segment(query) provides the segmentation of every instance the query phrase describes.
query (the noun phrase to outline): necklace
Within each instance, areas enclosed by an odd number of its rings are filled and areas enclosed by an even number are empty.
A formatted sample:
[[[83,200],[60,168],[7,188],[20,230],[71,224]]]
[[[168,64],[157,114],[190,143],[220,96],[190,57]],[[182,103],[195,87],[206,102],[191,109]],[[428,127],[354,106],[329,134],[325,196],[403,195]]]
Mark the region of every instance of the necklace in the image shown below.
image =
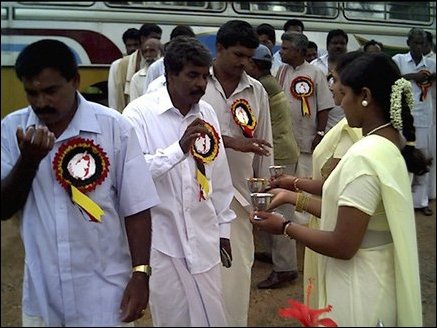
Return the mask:
[[[381,129],[382,129],[391,125],[391,122],[378,126],[367,133],[366,136],[370,135],[380,130]]]

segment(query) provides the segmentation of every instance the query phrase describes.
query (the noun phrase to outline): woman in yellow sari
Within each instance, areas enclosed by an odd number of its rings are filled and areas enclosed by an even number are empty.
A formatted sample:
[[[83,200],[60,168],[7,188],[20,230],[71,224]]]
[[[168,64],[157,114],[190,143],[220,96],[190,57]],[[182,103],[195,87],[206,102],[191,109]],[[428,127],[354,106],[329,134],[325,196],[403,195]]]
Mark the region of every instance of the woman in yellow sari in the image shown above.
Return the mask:
[[[278,215],[267,212],[253,213],[264,220],[255,220],[251,216],[251,222],[260,229],[276,234],[284,234],[299,241],[318,253],[318,307],[332,306],[331,318],[340,326],[374,326],[380,321],[385,326],[422,326],[420,282],[414,214],[408,171],[421,175],[428,170],[430,162],[415,147],[415,131],[411,114],[412,99],[410,82],[401,78],[399,70],[391,58],[384,54],[372,54],[357,58],[342,71],[341,77],[344,93],[341,105],[344,110],[349,126],[362,128],[364,137],[352,145],[324,183],[320,209],[320,202],[302,194],[280,189],[273,190],[276,195],[272,202],[271,208],[287,202],[296,203],[296,207],[312,213],[321,213],[320,231],[285,221]]]

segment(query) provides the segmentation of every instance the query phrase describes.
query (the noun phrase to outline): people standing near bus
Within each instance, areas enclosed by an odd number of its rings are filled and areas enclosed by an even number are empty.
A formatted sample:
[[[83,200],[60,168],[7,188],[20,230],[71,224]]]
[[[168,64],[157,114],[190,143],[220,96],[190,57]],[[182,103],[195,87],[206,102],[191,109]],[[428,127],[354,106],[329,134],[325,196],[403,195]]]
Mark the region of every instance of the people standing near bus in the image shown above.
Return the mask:
[[[274,165],[278,165],[285,166],[284,174],[289,174],[293,173],[299,156],[300,151],[294,136],[290,105],[288,100],[284,92],[275,77],[271,75],[270,71],[272,63],[272,55],[268,47],[260,44],[245,69],[249,75],[261,82],[268,94],[270,115],[272,127],[274,159]],[[264,289],[277,288],[288,282],[295,280],[298,275],[296,253],[296,244],[294,240],[272,235],[261,231],[258,235],[265,245],[267,249],[266,253],[255,252],[255,260],[263,260],[267,259],[273,264],[272,271],[266,279],[257,284],[257,288]],[[276,209],[288,220],[294,220],[294,207],[290,205],[286,204]]]
[[[144,95],[147,91],[149,86],[154,80],[163,75],[165,71],[164,64],[164,57],[161,58],[152,63],[148,69],[147,74],[144,81],[144,85],[142,87],[144,91]],[[176,26],[170,33],[170,41],[178,36],[182,36],[195,37],[195,33],[189,25],[185,25],[181,24]],[[165,82],[165,77],[162,77],[163,82]],[[165,45],[164,46],[164,53],[165,51]]]
[[[150,66],[157,60],[162,57],[162,46],[160,40],[154,38],[150,38],[145,41],[143,47],[141,47],[141,52],[144,59],[146,63],[144,67],[134,74],[131,80],[130,87],[130,101],[134,100],[144,94],[147,91],[144,87],[146,78],[149,71]]]
[[[328,82],[328,86],[332,84],[332,70],[335,63],[337,57],[347,52],[348,37],[347,33],[340,29],[330,30],[326,38],[327,53],[315,59],[311,64],[316,66],[321,69],[324,73]],[[329,113],[328,120],[326,125],[326,129],[325,133],[335,125],[342,119],[344,118],[344,112],[341,106],[335,106]]]
[[[284,32],[288,32],[289,31],[299,33],[303,34],[304,30],[304,25],[302,21],[298,19],[289,19],[291,20],[287,20],[283,27]],[[271,71],[273,76],[276,76],[278,70],[280,66],[284,64],[281,59],[280,50],[276,51],[273,56],[272,69]]]
[[[130,55],[138,49],[139,49],[140,45],[140,32],[138,29],[134,28],[130,28],[124,32],[122,36],[122,39],[126,49],[126,55]]]
[[[281,57],[284,64],[280,68],[278,72],[277,78],[285,93],[290,104],[291,108],[294,135],[301,151],[295,170],[290,174],[301,177],[310,177],[312,173],[312,154],[314,149],[322,139],[324,135],[329,111],[333,108],[335,104],[324,73],[321,69],[314,65],[309,64],[305,59],[306,51],[308,44],[308,40],[306,36],[299,33],[287,32],[282,35]],[[309,217],[306,213],[295,213],[296,220],[301,223],[308,223]]]
[[[247,326],[247,319],[249,304],[251,281],[251,273],[254,257],[254,243],[251,223],[247,219],[249,210],[251,206],[250,195],[246,179],[253,177],[269,178],[269,166],[273,165],[273,157],[269,149],[272,143],[272,134],[267,93],[260,82],[247,75],[244,69],[259,44],[258,37],[254,29],[249,23],[239,20],[231,20],[222,25],[218,31],[216,41],[217,54],[208,78],[208,85],[203,99],[212,105],[217,114],[230,168],[235,195],[231,205],[238,218],[231,222],[232,267],[222,269],[226,312],[230,326]]]
[[[310,63],[317,58],[318,58],[318,47],[316,43],[312,41],[309,41],[306,53],[306,57],[305,58],[308,63]]]
[[[405,54],[396,54],[393,58],[400,70],[403,77],[411,82],[414,98],[414,105],[412,109],[412,114],[414,118],[414,125],[416,132],[416,147],[422,151],[427,157],[432,154],[431,146],[434,142],[431,140],[432,132],[433,112],[432,97],[429,89],[435,83],[436,73],[436,63],[428,58],[424,57],[422,51],[426,38],[426,34],[424,30],[419,28],[413,28],[408,32],[407,44],[409,48],[409,52]],[[429,206],[429,199],[428,195],[429,183],[429,173],[422,175],[415,175],[413,179],[412,188],[414,204],[415,209],[430,217],[434,213]]]
[[[157,25],[153,23],[144,23],[140,29],[140,49],[127,56],[123,57],[117,64],[111,66],[108,78],[108,103],[110,107],[122,112],[123,110],[129,102],[130,84],[132,76],[141,68],[147,66],[146,61],[142,54],[141,48],[143,48],[146,41],[150,38],[161,39],[162,29]]]
[[[260,44],[264,45],[270,50],[273,55],[274,52],[274,48],[276,44],[276,33],[275,29],[272,25],[267,23],[264,23],[257,26],[256,31],[257,32]]]
[[[389,56],[381,53],[361,56],[345,67],[341,74],[344,95],[342,103],[349,126],[362,128],[364,137],[354,143],[343,157],[323,185],[320,231],[289,223],[279,216],[269,212],[254,212],[262,220],[250,220],[256,227],[277,234],[282,234],[300,241],[318,253],[318,308],[330,308],[329,316],[340,327],[402,326],[407,327],[422,327],[422,306],[415,220],[408,170],[420,174],[427,171],[429,162],[415,146],[415,131],[411,114],[411,87],[409,82],[402,78],[398,68]],[[304,210],[310,210],[315,205],[314,200],[303,194],[277,189],[270,208],[290,201]]]
[[[209,104],[200,99],[205,92],[212,59],[210,51],[194,38],[180,36],[170,42],[164,58],[166,85],[155,92],[146,94],[130,103],[122,112],[135,126],[145,158],[149,164],[162,203],[151,210],[153,234],[151,256],[151,264],[154,271],[150,281],[150,304],[153,326],[188,327],[228,326],[224,310],[221,272],[220,251],[231,254],[230,234],[232,221],[236,214],[229,208],[233,197],[231,177],[217,115]],[[225,264],[230,266],[230,256]]]
[[[117,112],[99,104],[89,102],[77,91],[80,80],[76,59],[69,47],[60,41],[43,39],[29,45],[19,54],[15,66],[16,74],[23,84],[30,106],[9,114],[1,121],[1,219],[5,220],[17,213],[25,254],[22,313],[23,327],[100,326],[134,326],[132,322],[143,316],[147,306],[149,293],[151,225],[150,208],[158,204],[159,200],[150,172],[142,153],[135,131],[129,122]]]
[[[436,197],[436,141],[436,85],[435,80],[430,89],[433,109],[432,110],[433,114],[433,118],[431,130],[431,157],[434,159],[431,166],[429,174],[430,174],[429,181],[429,188],[428,195],[429,199],[435,199]],[[436,64],[436,53],[432,50],[436,48],[433,41],[433,37],[431,32],[425,30],[426,36],[424,47],[422,48],[423,56],[435,62]]]

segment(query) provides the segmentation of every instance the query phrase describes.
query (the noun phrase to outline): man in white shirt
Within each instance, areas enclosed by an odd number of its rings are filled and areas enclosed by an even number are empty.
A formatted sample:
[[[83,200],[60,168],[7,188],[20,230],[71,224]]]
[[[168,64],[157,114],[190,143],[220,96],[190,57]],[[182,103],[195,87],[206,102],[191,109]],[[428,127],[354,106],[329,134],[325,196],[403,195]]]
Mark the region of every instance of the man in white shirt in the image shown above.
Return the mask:
[[[425,31],[419,28],[412,28],[409,33],[407,41],[410,51],[405,54],[397,54],[392,58],[398,66],[403,77],[411,82],[414,99],[414,105],[412,110],[412,114],[414,118],[414,125],[416,129],[416,148],[420,149],[425,155],[430,156],[432,152],[431,150],[432,140],[431,141],[432,131],[431,133],[433,119],[432,104],[432,97],[430,94],[430,85],[435,84],[436,72],[436,63],[428,58],[424,57],[422,53],[422,49],[426,41],[426,36]],[[429,206],[428,190],[429,178],[429,173],[420,176],[414,175],[412,188],[414,205],[415,209],[420,211],[427,216],[431,216],[433,213]]]
[[[146,65],[133,75],[130,85],[130,101],[134,100],[142,95],[146,92],[145,85],[145,81],[150,67],[157,59],[161,57],[161,50],[162,46],[160,40],[153,38],[146,40],[141,50],[143,58],[145,59]]]
[[[123,113],[133,124],[137,132],[143,152],[148,163],[162,203],[151,210],[153,236],[152,241],[151,262],[154,272],[150,280],[150,304],[153,326],[228,326],[224,311],[220,256],[223,252],[223,265],[231,265],[230,226],[235,214],[230,208],[233,195],[232,182],[218,120],[212,107],[200,99],[205,91],[212,58],[207,48],[194,38],[178,37],[169,44],[164,60],[167,81],[166,86],[136,99],[127,106]]]
[[[142,54],[141,48],[143,47],[145,42],[150,38],[161,40],[162,30],[158,25],[151,23],[144,23],[140,29],[140,49],[139,49],[131,54],[113,62],[110,67],[108,79],[108,106],[121,112],[129,102],[130,87],[130,83],[133,76],[137,71],[146,66],[146,62]]]
[[[330,31],[327,36],[326,42],[327,50],[328,52],[324,55],[317,58],[312,61],[311,60],[311,64],[317,66],[323,71],[326,76],[328,83],[329,87],[333,84],[331,71],[335,65],[336,59],[341,55],[347,52],[348,35],[344,31],[340,29],[336,29]],[[345,117],[343,109],[339,106],[335,106],[329,111],[328,120],[326,126],[325,133],[327,132],[343,118]]]
[[[248,218],[250,208],[250,195],[246,179],[252,177],[269,178],[269,166],[273,165],[273,157],[270,149],[272,142],[272,136],[268,97],[267,93],[260,82],[247,75],[244,70],[259,44],[258,37],[252,26],[247,22],[239,20],[233,20],[222,25],[217,34],[217,39],[216,43],[217,55],[214,61],[205,95],[203,99],[213,105],[218,117],[228,160],[230,167],[235,194],[232,204],[232,209],[237,213],[237,218],[232,222],[231,229],[232,254],[233,259],[232,268],[223,268],[224,299],[230,326],[247,326],[247,318],[250,294],[251,272],[254,259],[254,244],[252,232],[252,226]],[[243,110],[242,115],[235,115]]]

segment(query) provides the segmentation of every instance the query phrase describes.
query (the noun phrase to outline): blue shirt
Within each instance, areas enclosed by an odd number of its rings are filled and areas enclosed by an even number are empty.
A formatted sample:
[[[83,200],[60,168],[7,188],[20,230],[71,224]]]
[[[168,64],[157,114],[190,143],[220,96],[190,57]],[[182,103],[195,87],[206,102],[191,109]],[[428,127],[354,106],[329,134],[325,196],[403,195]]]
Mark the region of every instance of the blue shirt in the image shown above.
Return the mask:
[[[119,309],[124,289],[131,275],[132,264],[125,227],[124,217],[137,213],[158,204],[159,200],[148,166],[144,159],[134,130],[130,123],[116,111],[86,100],[78,93],[78,109],[68,127],[56,141],[50,153],[41,161],[26,202],[19,214],[21,235],[25,250],[25,261],[23,291],[23,311],[28,315],[42,317],[46,326],[112,326],[120,324]],[[91,222],[71,200],[67,192],[56,179],[52,163],[59,146],[76,136],[91,140],[105,151],[109,160],[109,172],[105,180],[87,195],[103,209],[102,223]],[[31,125],[43,125],[30,107],[13,112],[1,121],[1,175],[3,179],[10,173],[20,154],[15,133],[18,125],[25,129]]]

